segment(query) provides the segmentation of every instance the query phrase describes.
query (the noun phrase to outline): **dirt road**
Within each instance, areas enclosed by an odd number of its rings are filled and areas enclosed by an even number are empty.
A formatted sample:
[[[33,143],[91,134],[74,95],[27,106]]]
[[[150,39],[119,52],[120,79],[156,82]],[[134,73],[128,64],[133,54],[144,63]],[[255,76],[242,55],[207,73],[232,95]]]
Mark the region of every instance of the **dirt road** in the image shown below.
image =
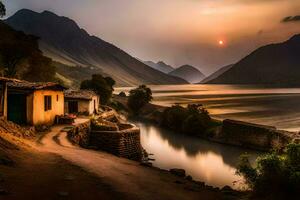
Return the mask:
[[[125,194],[134,199],[149,199],[153,200],[172,199],[220,199],[222,194],[218,191],[214,191],[200,186],[194,183],[176,177],[163,170],[141,166],[138,162],[136,162],[121,158],[102,152],[84,149],[73,145],[68,141],[66,133],[61,131],[64,126],[54,126],[51,132],[47,134],[37,143],[33,147],[43,152],[53,153],[61,156],[66,160],[79,167],[98,176],[102,180],[116,191],[122,194]]]

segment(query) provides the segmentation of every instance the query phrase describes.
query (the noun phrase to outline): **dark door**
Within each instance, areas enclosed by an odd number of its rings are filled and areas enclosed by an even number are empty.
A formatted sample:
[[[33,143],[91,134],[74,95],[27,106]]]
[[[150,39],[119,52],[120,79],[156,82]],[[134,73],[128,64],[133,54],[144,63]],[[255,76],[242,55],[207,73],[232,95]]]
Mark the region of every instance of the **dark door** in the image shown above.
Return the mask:
[[[26,124],[26,105],[26,95],[22,94],[9,94],[8,97],[8,111],[7,109],[8,116],[8,120],[14,122],[18,124]]]
[[[78,102],[76,101],[69,101],[68,104],[69,113],[78,113]]]

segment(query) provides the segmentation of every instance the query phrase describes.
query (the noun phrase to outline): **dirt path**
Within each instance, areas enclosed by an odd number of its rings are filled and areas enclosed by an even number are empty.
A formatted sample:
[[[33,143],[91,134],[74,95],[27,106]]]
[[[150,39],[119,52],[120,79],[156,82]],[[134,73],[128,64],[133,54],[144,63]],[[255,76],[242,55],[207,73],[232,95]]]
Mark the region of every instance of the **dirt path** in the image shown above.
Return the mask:
[[[53,153],[61,156],[65,159],[87,171],[95,174],[115,191],[130,197],[133,199],[184,199],[221,199],[221,192],[210,190],[199,186],[194,183],[178,178],[165,171],[153,168],[143,167],[139,163],[125,159],[119,158],[107,153],[84,149],[73,145],[68,141],[65,132],[61,132],[62,126],[54,126],[51,132],[44,136],[36,146],[34,147],[43,152]]]

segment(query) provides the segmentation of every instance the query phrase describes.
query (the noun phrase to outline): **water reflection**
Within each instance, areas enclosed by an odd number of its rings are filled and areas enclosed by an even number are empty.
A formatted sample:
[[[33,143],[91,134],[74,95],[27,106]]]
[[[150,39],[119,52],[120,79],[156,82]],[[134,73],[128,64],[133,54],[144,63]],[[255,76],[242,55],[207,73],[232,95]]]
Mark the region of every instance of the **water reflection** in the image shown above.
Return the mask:
[[[232,183],[241,180],[241,177],[235,175],[236,167],[239,155],[246,152],[251,154],[251,160],[254,161],[258,154],[257,152],[225,145],[218,144],[179,134],[160,128],[150,123],[133,121],[136,124],[141,128],[141,141],[143,146],[149,153],[153,153],[155,160],[153,165],[163,169],[178,168],[182,168],[186,170],[189,175],[193,176],[194,179],[205,182],[211,185],[221,187],[225,185],[230,185],[234,188],[239,186]]]
[[[175,86],[150,86],[153,91],[154,99],[153,103],[160,105],[168,106],[177,103],[184,105],[191,103],[200,103],[204,105],[215,118],[222,119],[229,118],[273,126],[275,126],[280,129],[295,131],[300,131],[300,88],[276,88],[253,85],[177,85]],[[127,91],[131,88],[117,88],[115,92],[122,91]]]

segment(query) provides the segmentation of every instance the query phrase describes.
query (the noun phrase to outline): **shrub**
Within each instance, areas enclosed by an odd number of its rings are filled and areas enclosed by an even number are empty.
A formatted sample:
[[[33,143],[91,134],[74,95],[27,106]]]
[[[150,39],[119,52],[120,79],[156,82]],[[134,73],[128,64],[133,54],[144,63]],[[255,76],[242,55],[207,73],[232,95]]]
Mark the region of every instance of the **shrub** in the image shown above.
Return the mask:
[[[162,125],[170,129],[184,133],[192,135],[197,135],[201,134],[204,135],[208,129],[212,126],[212,121],[206,109],[205,110],[201,104],[190,104],[185,108],[181,106],[177,105],[165,109],[162,115]]]
[[[123,91],[121,91],[118,95],[118,96],[123,97],[127,97],[125,92]]]
[[[237,171],[237,174],[244,176],[246,182],[253,191],[255,195],[271,198],[273,199],[290,198],[300,195],[300,144],[289,144],[283,154],[279,154],[278,152],[273,152],[258,158],[256,167],[252,167],[247,156],[245,155],[241,156]]]
[[[128,102],[127,103],[129,108],[132,112],[134,114],[138,114],[140,111],[142,107],[143,107],[150,102],[153,98],[151,89],[144,85],[142,85],[137,88],[130,91],[129,94]]]

